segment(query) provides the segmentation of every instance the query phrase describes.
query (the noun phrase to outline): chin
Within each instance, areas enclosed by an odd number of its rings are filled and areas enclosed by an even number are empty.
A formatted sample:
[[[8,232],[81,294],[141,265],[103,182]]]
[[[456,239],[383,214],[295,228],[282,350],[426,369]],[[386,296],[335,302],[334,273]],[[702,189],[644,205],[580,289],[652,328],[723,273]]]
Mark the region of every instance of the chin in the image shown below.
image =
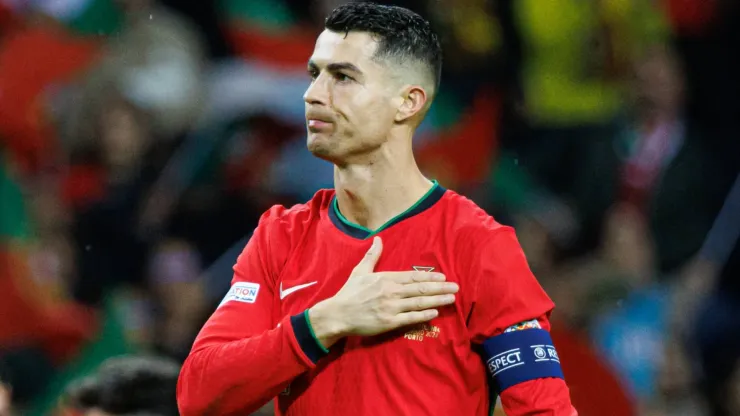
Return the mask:
[[[336,159],[337,147],[331,138],[331,136],[319,133],[311,133],[309,132],[307,140],[307,147],[310,152],[317,157],[327,160],[332,161]]]

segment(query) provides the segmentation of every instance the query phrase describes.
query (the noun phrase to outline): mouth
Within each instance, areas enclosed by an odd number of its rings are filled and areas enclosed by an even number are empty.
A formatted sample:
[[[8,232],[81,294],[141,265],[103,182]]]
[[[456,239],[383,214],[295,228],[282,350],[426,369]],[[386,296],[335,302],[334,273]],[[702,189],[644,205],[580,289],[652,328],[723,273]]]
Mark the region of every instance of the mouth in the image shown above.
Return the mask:
[[[322,130],[331,126],[331,123],[326,121],[314,119],[310,119],[307,121],[307,125],[310,131],[311,130]]]
[[[313,132],[317,131],[321,131],[326,129],[330,127],[333,123],[330,117],[324,115],[307,113],[306,117],[308,129]]]

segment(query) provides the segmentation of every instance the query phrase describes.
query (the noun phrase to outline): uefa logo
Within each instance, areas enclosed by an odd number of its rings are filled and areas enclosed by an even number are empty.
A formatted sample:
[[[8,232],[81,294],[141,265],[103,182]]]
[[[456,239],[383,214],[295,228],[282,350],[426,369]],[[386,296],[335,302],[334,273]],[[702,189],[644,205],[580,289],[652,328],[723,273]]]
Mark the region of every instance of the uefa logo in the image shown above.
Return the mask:
[[[538,347],[534,349],[534,354],[537,359],[542,359],[546,358],[547,353],[546,353],[545,349],[541,347]]]

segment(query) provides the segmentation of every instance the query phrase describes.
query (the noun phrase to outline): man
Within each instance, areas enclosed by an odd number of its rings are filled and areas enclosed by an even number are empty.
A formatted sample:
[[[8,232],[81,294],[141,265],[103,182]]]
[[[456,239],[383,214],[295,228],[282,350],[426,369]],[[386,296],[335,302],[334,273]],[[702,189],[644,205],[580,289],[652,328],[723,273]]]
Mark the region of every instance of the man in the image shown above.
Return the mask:
[[[173,416],[178,416],[175,393],[179,367],[176,363],[162,358],[148,357],[125,356],[110,359],[101,365],[94,375],[80,380],[69,387],[63,401],[62,415],[75,416],[102,416],[127,415]]]
[[[308,203],[288,209],[277,206],[265,213],[234,268],[232,288],[199,335],[182,370],[177,390],[181,415],[249,414],[275,397],[278,415],[487,415],[498,393],[509,416],[528,414],[575,415],[547,328],[553,305],[530,272],[513,230],[498,224],[472,202],[426,179],[417,168],[412,153],[412,136],[437,93],[441,64],[440,44],[425,20],[406,9],[365,3],[349,3],[331,12],[307,66],[312,79],[305,96],[309,151],[335,165],[335,190],[320,190]],[[486,369],[491,377],[489,396]]]

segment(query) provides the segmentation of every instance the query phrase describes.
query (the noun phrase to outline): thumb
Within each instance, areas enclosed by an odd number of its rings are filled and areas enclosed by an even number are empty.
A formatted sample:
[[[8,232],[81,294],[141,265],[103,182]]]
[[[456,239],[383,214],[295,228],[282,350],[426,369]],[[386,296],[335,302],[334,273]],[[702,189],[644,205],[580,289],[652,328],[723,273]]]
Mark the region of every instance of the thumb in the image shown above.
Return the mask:
[[[362,259],[357,265],[353,271],[353,274],[360,273],[372,273],[379,259],[382,252],[383,247],[382,240],[378,237],[374,237],[373,242],[370,248]]]

